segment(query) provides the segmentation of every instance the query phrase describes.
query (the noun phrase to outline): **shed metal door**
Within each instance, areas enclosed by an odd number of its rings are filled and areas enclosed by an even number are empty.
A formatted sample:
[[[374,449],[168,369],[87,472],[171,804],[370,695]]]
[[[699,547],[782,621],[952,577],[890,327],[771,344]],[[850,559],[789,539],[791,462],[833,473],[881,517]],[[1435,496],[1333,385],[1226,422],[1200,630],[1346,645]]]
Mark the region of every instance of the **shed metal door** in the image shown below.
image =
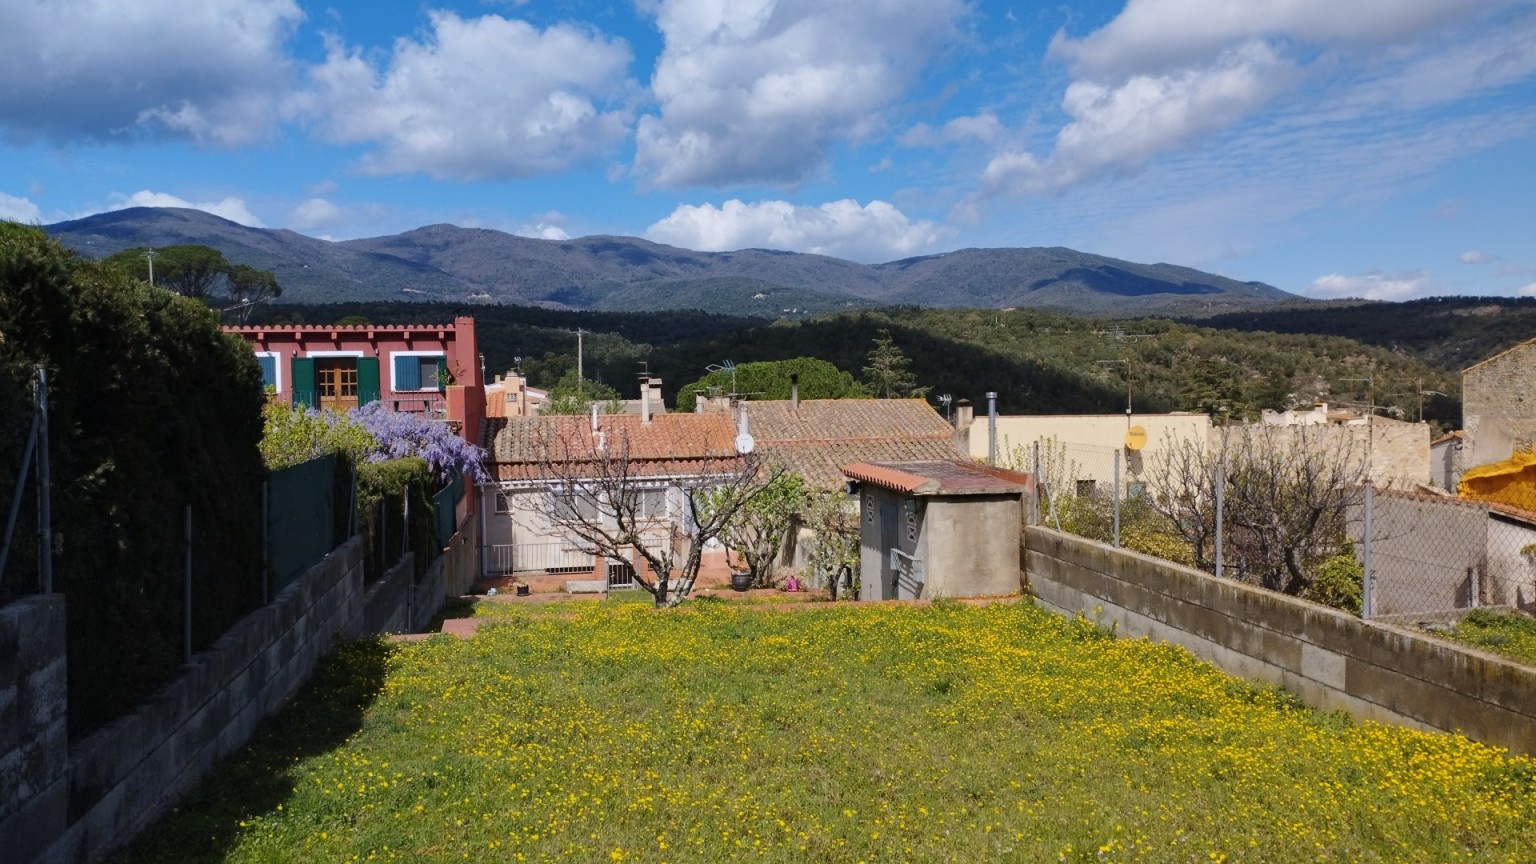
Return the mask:
[[[897,508],[893,501],[882,501],[880,505],[880,530],[881,572],[880,589],[878,599],[895,599],[897,595],[896,583],[897,571],[892,567],[890,550],[900,546]]]

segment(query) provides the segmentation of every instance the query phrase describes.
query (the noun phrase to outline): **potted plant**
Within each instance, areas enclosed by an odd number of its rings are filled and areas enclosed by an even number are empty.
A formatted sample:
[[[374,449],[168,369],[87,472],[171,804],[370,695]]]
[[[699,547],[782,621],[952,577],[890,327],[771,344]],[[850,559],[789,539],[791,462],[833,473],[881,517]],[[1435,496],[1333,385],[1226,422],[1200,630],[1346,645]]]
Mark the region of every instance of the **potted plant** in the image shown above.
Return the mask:
[[[516,596],[528,596],[530,593],[530,587],[528,583],[518,578],[513,584]]]

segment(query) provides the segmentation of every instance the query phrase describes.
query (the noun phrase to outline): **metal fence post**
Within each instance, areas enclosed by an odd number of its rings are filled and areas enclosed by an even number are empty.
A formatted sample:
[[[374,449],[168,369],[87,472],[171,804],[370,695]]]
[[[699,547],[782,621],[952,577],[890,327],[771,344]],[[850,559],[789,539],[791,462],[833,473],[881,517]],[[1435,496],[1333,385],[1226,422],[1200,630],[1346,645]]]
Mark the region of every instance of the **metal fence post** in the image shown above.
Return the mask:
[[[1368,620],[1374,616],[1374,596],[1371,554],[1372,540],[1373,496],[1373,486],[1368,478],[1364,488],[1364,496],[1361,561],[1362,565],[1362,583],[1361,618]]]
[[[261,555],[262,577],[262,602],[264,606],[270,602],[270,573],[269,550],[270,545],[269,506],[269,481],[264,478],[262,482],[261,512],[262,516],[262,546]]]
[[[1118,549],[1121,545],[1120,539],[1121,519],[1121,499],[1120,486],[1121,464],[1121,452],[1117,449],[1113,454],[1113,546]]]
[[[1215,542],[1214,575],[1220,579],[1223,575],[1223,539],[1225,468],[1225,449],[1222,454],[1217,466],[1215,489]]]
[[[997,433],[996,429],[997,417],[996,403],[997,395],[996,391],[990,391],[985,394],[988,401],[988,465],[997,467]]]
[[[1040,444],[1038,438],[1033,444],[1033,472],[1035,492],[1033,502],[1033,524],[1040,525],[1040,499],[1043,487],[1041,477]]]
[[[36,368],[36,389],[38,428],[38,489],[39,536],[42,545],[39,568],[43,594],[53,593],[53,573],[52,566],[53,544],[51,525],[50,467],[49,444],[48,405],[49,398],[46,368],[39,364]]]
[[[184,572],[184,662],[190,664],[192,656],[192,624],[193,620],[192,607],[193,598],[192,589],[192,570],[193,562],[192,539],[192,506],[187,504],[184,511],[184,537],[185,541]]]
[[[19,514],[26,484],[27,474],[31,467],[31,461],[38,435],[39,419],[35,414],[24,450],[13,491],[12,500],[4,535],[3,543],[0,547],[0,577],[4,574],[15,527]],[[40,573],[40,590],[44,593],[51,593],[42,587]]]

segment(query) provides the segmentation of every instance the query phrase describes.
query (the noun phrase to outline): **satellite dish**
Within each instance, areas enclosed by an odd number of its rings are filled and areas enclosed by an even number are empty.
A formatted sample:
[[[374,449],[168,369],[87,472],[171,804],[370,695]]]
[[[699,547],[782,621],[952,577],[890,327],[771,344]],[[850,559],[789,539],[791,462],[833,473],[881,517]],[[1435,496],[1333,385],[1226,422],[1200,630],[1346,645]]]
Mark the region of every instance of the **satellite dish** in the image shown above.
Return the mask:
[[[735,437],[735,448],[738,453],[743,455],[751,453],[756,443],[750,434],[744,432]]]
[[[1147,433],[1143,426],[1137,425],[1133,425],[1128,428],[1125,438],[1125,446],[1127,450],[1134,451],[1140,451],[1145,445],[1147,441]]]

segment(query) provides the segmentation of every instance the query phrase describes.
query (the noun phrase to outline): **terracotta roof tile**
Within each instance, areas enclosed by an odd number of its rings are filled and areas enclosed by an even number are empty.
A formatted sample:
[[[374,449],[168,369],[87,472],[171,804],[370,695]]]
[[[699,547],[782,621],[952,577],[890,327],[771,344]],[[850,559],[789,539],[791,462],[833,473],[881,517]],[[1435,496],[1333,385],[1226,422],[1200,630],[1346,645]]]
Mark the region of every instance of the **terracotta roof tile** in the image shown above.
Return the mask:
[[[500,479],[532,479],[537,465],[551,446],[558,447],[578,459],[596,456],[599,439],[609,453],[627,451],[631,461],[630,472],[640,476],[679,475],[736,468],[740,461],[734,447],[736,431],[729,417],[721,414],[671,414],[654,416],[650,424],[643,424],[639,416],[621,415],[598,415],[600,435],[593,434],[590,416],[493,417],[484,419],[481,439],[487,452],[487,468]]]
[[[744,402],[749,428],[763,457],[798,474],[813,487],[830,490],[840,488],[843,482],[842,466],[859,461],[947,460],[966,456],[954,442],[952,427],[922,400],[802,400],[795,409],[788,400]]]
[[[1031,478],[1026,474],[998,469],[961,460],[933,460],[898,462],[861,462],[846,466],[842,472],[850,478],[911,495],[954,495],[1021,494],[1031,489]]]

